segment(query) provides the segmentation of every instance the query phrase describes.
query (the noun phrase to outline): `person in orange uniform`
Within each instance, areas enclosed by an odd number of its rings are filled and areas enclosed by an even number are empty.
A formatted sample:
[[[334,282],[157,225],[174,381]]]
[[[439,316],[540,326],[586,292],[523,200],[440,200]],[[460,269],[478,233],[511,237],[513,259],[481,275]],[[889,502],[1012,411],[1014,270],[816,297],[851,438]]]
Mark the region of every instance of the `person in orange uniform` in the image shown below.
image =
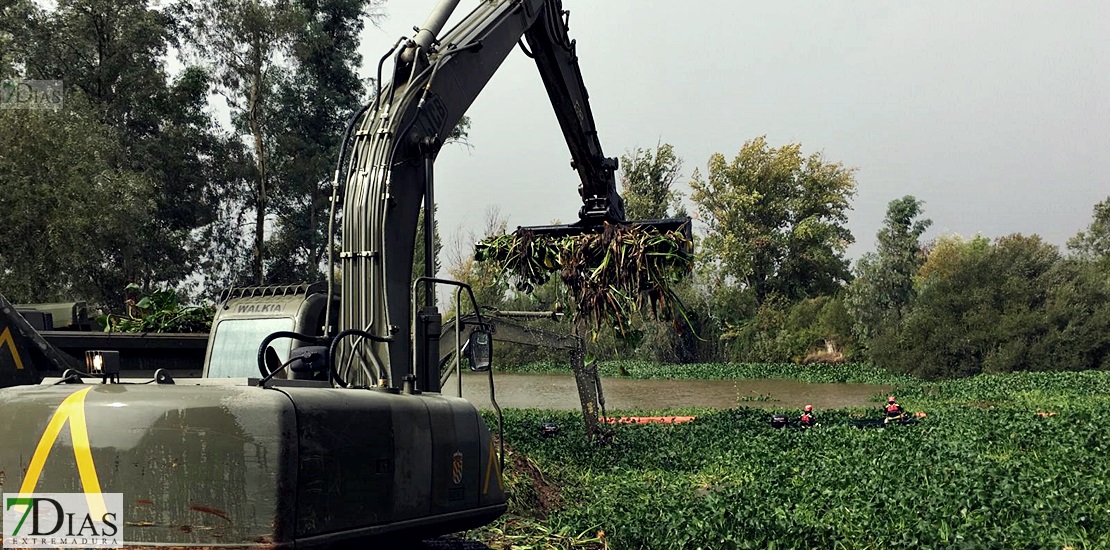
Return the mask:
[[[885,408],[885,417],[884,424],[888,424],[892,422],[897,422],[902,421],[905,417],[904,409],[898,404],[894,396],[889,396],[887,404]]]
[[[804,408],[803,412],[800,418],[800,422],[803,427],[811,427],[815,425],[816,419],[814,414],[812,405],[807,404]]]

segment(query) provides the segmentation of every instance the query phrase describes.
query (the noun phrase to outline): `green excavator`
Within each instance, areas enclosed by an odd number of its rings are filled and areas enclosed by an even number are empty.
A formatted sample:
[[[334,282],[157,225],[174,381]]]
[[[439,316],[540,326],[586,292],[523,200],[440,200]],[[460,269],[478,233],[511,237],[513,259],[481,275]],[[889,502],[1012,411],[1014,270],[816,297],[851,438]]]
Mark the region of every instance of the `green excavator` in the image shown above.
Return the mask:
[[[518,47],[536,63],[572,155],[583,205],[576,224],[536,229],[566,233],[595,231],[606,223],[627,223],[615,182],[616,160],[603,156],[561,0],[485,0],[447,32],[441,33],[459,0],[442,0],[414,36],[400,40],[378,63],[378,72],[392,66],[392,76],[348,125],[335,172],[330,231],[342,211],[342,237],[339,258],[328,257],[328,274],[342,272],[341,283],[239,288],[224,291],[217,308],[201,378],[177,379],[162,370],[149,379],[121,378],[117,351],[87,350],[84,365],[53,349],[6,301],[0,300],[0,388],[0,480],[6,498],[43,493],[83,493],[90,510],[104,510],[113,494],[121,497],[123,543],[132,548],[313,548],[381,537],[423,539],[487,524],[506,511],[502,449],[471,402],[441,393],[442,319],[434,301],[437,285],[453,285],[476,312],[482,311],[464,284],[434,278],[428,257],[426,272],[414,280],[412,270],[418,215],[423,205],[426,238],[431,240],[434,208],[433,164],[444,141],[505,58]],[[465,319],[465,338],[452,339],[454,357],[466,356],[473,370],[490,371],[492,325],[479,314]],[[689,220],[639,221],[669,231]]]

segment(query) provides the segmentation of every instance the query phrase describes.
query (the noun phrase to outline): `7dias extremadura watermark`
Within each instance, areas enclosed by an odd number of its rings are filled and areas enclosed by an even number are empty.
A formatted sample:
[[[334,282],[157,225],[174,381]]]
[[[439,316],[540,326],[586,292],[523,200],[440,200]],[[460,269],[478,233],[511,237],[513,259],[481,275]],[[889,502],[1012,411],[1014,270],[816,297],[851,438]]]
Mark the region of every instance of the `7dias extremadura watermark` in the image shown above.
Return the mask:
[[[59,80],[0,80],[0,109],[60,109],[63,105],[63,82]]]
[[[124,546],[123,541],[122,493],[3,493],[3,548],[120,548]]]

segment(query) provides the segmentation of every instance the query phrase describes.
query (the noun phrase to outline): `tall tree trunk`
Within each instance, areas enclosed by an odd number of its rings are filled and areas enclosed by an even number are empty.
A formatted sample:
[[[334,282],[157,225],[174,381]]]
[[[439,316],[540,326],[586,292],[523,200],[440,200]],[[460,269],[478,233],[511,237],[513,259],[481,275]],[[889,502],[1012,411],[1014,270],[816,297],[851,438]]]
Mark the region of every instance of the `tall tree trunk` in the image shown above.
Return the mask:
[[[319,199],[321,195],[318,183],[314,183],[314,188],[310,194],[309,221],[309,230],[307,234],[308,243],[307,244],[308,255],[312,262],[308,268],[311,276],[315,275],[321,262],[325,248],[317,245],[316,239],[318,234],[317,229],[318,209]]]
[[[267,202],[266,170],[264,144],[259,111],[262,100],[263,72],[262,47],[261,38],[256,35],[252,50],[251,65],[251,78],[250,93],[248,103],[248,117],[254,143],[258,176],[256,194],[256,210],[255,241],[253,253],[253,263],[252,267],[255,284],[261,285],[265,283],[263,268],[265,229],[265,218]]]

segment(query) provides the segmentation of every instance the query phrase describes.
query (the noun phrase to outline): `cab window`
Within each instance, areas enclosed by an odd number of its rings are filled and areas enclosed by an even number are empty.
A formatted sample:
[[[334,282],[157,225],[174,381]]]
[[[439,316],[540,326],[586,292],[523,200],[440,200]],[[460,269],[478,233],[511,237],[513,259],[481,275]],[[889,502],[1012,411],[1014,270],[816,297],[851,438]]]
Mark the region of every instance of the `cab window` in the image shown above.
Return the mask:
[[[263,339],[270,334],[281,331],[292,331],[294,327],[294,318],[265,318],[263,319],[226,319],[219,322],[213,336],[213,345],[206,376],[208,378],[238,378],[259,376],[258,359],[258,349]],[[283,362],[288,359],[292,343],[290,338],[278,338],[270,344]]]

